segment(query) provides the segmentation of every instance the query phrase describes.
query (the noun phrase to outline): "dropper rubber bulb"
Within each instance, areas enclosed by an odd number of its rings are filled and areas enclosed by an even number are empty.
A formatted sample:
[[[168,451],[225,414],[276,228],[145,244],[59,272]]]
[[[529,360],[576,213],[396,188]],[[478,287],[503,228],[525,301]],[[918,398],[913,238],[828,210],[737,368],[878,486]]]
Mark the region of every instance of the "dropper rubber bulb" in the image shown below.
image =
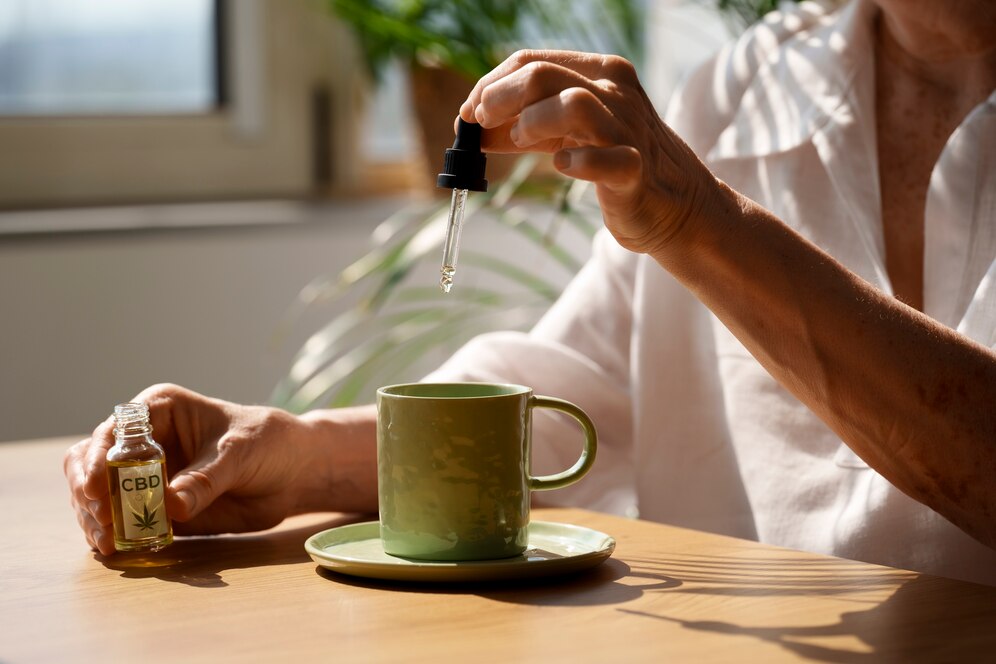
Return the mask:
[[[481,128],[479,124],[466,122],[458,118],[457,132],[453,146],[445,151],[443,171],[437,176],[437,187],[453,189],[453,193],[448,217],[441,270],[440,287],[444,293],[449,293],[452,287],[455,272],[468,191],[487,191],[488,183],[485,178],[486,156],[480,151],[481,137]]]

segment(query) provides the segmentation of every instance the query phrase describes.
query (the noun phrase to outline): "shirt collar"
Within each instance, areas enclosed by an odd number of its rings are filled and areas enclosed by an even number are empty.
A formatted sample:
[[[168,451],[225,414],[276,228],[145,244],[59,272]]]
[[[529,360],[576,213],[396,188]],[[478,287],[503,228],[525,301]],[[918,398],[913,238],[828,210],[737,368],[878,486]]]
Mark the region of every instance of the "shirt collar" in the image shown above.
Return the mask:
[[[807,142],[831,119],[845,114],[853,118],[852,93],[860,68],[872,65],[872,22],[876,9],[868,0],[858,0],[848,4],[838,13],[829,15],[810,29],[798,33],[779,48],[774,50],[762,64],[744,94],[730,124],[722,131],[708,154],[707,161],[761,157],[787,151]],[[757,26],[757,39],[765,39],[766,25]]]

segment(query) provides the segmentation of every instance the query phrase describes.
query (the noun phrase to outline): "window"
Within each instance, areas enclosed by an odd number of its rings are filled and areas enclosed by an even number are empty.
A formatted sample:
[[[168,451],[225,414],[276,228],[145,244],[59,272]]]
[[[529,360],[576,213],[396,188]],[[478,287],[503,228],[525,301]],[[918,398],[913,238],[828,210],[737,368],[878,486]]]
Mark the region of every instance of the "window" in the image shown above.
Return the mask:
[[[349,156],[354,145],[356,68],[341,31],[323,3],[306,0],[3,0],[0,4],[0,209],[269,197],[296,197],[327,189],[331,176],[348,183]]]
[[[211,112],[221,106],[220,47],[218,25],[220,3],[210,0],[86,0],[6,0],[0,7],[0,115],[13,116],[111,114],[166,114]]]

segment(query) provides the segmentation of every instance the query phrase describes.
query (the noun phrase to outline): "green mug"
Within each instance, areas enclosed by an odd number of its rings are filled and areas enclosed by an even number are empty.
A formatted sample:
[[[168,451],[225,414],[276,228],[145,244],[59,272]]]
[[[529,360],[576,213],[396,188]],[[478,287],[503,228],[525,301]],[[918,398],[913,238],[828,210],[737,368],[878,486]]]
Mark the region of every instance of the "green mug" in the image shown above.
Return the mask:
[[[386,554],[424,560],[459,561],[505,558],[518,555],[526,550],[531,491],[561,488],[579,480],[593,466],[598,438],[592,421],[578,406],[563,400],[533,394],[530,388],[518,385],[477,383],[415,383],[382,387],[377,391],[378,489],[381,540]],[[554,475],[538,477],[529,475],[532,409],[547,408],[569,414],[581,424],[585,438],[582,454],[572,468]]]

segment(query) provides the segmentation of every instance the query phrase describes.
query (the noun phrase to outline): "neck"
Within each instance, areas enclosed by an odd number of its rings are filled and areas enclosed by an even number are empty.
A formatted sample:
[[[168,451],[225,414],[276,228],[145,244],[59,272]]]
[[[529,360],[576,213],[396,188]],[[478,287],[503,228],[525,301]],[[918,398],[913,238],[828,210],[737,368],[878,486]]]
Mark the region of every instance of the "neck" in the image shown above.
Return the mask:
[[[876,30],[876,42],[880,57],[899,73],[915,78],[921,83],[942,91],[981,100],[988,96],[996,86],[996,4],[983,0],[875,0],[881,10]]]

